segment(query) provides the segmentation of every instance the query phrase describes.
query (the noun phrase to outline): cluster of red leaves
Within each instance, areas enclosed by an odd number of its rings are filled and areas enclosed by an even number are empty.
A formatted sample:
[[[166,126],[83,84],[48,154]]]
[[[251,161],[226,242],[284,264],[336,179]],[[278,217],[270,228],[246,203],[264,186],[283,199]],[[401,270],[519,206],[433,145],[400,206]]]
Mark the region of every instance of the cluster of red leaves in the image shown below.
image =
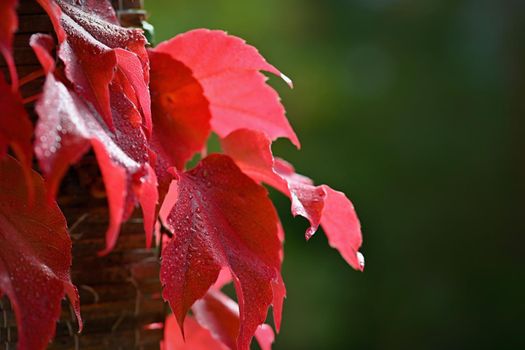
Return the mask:
[[[299,141],[287,119],[277,93],[265,83],[264,71],[278,75],[291,85],[291,81],[242,40],[220,31],[192,30],[150,49],[140,30],[121,27],[108,1],[38,0],[52,21],[57,38],[42,34],[34,34],[29,41],[47,78],[35,108],[39,118],[34,128],[29,120],[20,95],[12,49],[13,36],[17,28],[16,0],[7,0],[0,4],[0,51],[9,67],[11,85],[0,75],[0,232],[0,292],[11,298],[17,318],[21,349],[42,349],[52,339],[62,297],[67,294],[78,310],[78,296],[70,280],[71,246],[64,219],[54,200],[60,181],[70,166],[91,149],[95,153],[106,189],[110,215],[104,254],[109,253],[116,243],[121,223],[128,219],[137,204],[142,208],[147,246],[151,245],[158,219],[174,236],[163,243],[160,279],[163,286],[163,296],[174,313],[166,320],[164,349],[248,349],[254,335],[263,349],[270,349],[274,336],[272,329],[264,324],[269,306],[273,306],[275,327],[279,330],[285,289],[281,273],[284,234],[275,209],[262,182],[290,196],[292,213],[306,218],[311,223],[305,235],[308,240],[321,224],[330,243],[353,268],[363,269],[360,226],[352,205],[345,195],[325,185],[315,186],[311,180],[297,173],[289,163],[272,156],[271,144],[276,138],[285,137],[299,148]],[[185,164],[198,153],[204,153],[208,137],[213,132],[219,136],[224,154],[207,155],[194,169],[186,170]],[[220,287],[233,281],[239,305],[220,292]],[[43,179],[31,169],[33,154],[37,160]],[[9,146],[20,162],[6,155]],[[190,309],[193,316],[185,318]]]

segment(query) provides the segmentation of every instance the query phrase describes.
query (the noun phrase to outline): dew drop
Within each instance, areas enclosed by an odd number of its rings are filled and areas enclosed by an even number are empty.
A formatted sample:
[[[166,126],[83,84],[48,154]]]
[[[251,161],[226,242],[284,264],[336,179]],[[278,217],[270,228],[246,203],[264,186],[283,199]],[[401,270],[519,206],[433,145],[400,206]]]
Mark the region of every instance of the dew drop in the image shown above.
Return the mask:
[[[309,227],[306,231],[305,233],[305,237],[307,241],[315,234],[316,230],[317,229],[313,227]]]
[[[357,252],[357,256],[360,268],[362,269],[360,270],[364,269],[365,265],[365,259],[363,254],[359,252]]]

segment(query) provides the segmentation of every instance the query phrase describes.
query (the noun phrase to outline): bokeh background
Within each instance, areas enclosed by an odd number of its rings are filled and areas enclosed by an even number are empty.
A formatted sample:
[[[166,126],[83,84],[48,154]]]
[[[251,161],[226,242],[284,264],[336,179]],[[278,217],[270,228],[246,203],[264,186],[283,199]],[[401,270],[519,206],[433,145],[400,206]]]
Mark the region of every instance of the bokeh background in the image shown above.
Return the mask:
[[[525,2],[517,0],[485,1],[387,0],[145,0],[159,42],[186,30],[201,27],[226,30],[256,46],[269,61],[295,80],[294,91],[274,77],[269,81],[281,94],[290,119],[304,146],[300,152],[284,141],[277,142],[273,151],[295,164],[298,171],[346,192],[355,204],[362,222],[364,239],[363,252],[368,262],[364,274],[349,269],[320,231],[307,244],[302,237],[307,221],[289,217],[289,200],[273,193],[286,229],[284,275],[288,290],[282,330],[274,349],[525,349],[525,232],[524,215],[525,181],[524,137],[525,89],[524,64]]]

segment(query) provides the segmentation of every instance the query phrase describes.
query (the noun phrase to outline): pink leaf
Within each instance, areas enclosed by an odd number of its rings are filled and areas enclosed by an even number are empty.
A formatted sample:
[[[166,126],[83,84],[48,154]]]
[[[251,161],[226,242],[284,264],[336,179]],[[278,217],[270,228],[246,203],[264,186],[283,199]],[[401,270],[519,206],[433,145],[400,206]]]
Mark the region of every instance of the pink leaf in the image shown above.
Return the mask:
[[[285,111],[276,92],[265,83],[266,77],[258,71],[264,70],[282,77],[288,82],[292,83],[273,66],[267,63],[254,47],[246,44],[242,39],[228,35],[222,31],[213,31],[202,29],[197,29],[180,35],[157,46],[154,51],[160,53],[164,53],[188,67],[204,89],[204,93],[210,104],[212,130],[224,137],[231,132],[241,128],[246,128],[264,132],[272,139],[283,137],[289,138],[298,148],[300,144],[285,115]]]
[[[262,133],[246,130],[239,130],[227,136],[222,142],[223,150],[235,160],[237,165],[248,175],[257,181],[266,183],[279,190],[292,199],[292,214],[302,216],[309,220],[310,226],[305,233],[308,240],[315,232],[320,224],[323,228],[330,245],[339,251],[345,260],[355,269],[364,270],[364,258],[358,250],[362,242],[360,224],[352,204],[343,193],[333,190],[328,185],[314,186],[312,180],[296,173],[290,164],[280,159],[274,159],[271,150],[271,140]]]
[[[0,162],[0,247],[0,294],[5,293],[9,298],[16,314],[18,333],[18,348],[22,350],[32,350],[45,349],[54,335],[56,322],[60,315],[61,301],[67,293],[79,316],[78,294],[70,279],[71,251],[71,241],[66,230],[66,222],[56,203],[45,200],[45,192],[43,180],[36,173],[32,173],[32,180],[35,191],[36,205],[28,206],[22,167],[13,159],[9,157]]]
[[[30,38],[30,45],[35,53],[45,72],[47,74],[54,71],[55,67],[55,61],[51,54],[55,46],[55,42],[51,36],[46,34],[33,34]]]
[[[202,298],[218,277],[221,268],[227,267],[232,274],[240,306],[240,328],[237,343],[238,349],[246,350],[258,326],[264,322],[268,308],[273,299],[272,283],[279,278],[280,268],[280,251],[281,243],[278,236],[278,219],[274,208],[267,196],[267,191],[241,172],[229,157],[222,155],[210,155],[191,171],[178,175],[177,186],[170,186],[170,192],[177,191],[176,202],[166,218],[167,209],[161,208],[161,220],[174,232],[174,237],[163,250],[161,269],[161,281],[164,287],[163,296],[169,303],[178,322],[182,326],[186,313],[196,300]],[[174,194],[168,193],[167,198],[173,198]]]
[[[161,350],[229,350],[226,346],[219,341],[212,337],[211,332],[204,328],[192,317],[187,317],[184,323],[184,339],[176,319],[173,315],[169,315],[166,319],[164,330],[164,339],[161,345]]]
[[[194,316],[201,326],[209,330],[214,338],[220,341],[231,349],[235,349],[236,347],[240,324],[239,311],[239,306],[232,300],[224,294],[217,290],[210,290],[205,297],[197,301],[192,308]],[[271,345],[274,340],[274,333],[270,326],[263,324],[256,329],[255,336],[262,350],[271,350]]]

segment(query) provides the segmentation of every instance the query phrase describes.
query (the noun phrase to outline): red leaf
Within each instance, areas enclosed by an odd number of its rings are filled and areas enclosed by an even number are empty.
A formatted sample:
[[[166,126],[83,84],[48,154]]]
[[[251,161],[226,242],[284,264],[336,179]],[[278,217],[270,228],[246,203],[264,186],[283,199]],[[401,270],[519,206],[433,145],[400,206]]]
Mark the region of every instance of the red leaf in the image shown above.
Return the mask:
[[[21,96],[18,92],[14,92],[11,88],[5,81],[0,73],[0,109],[1,113],[0,120],[0,159],[6,155],[8,146],[10,146],[22,164],[27,185],[29,190],[28,195],[32,202],[33,192],[31,188],[31,177],[32,147],[31,140],[33,132],[33,127],[25,110],[23,105]]]
[[[280,102],[277,94],[272,88],[265,84],[266,77],[258,71],[267,71],[282,77],[291,84],[291,81],[282,74],[273,66],[267,63],[254,47],[247,45],[242,39],[228,35],[222,31],[213,31],[202,29],[197,29],[180,35],[157,46],[153,51],[167,54],[191,69],[193,75],[203,87],[205,95],[210,104],[212,130],[224,137],[231,132],[241,128],[245,128],[263,131],[273,139],[280,137],[288,137],[297,147],[301,146],[298,139],[286,118],[284,108]]]
[[[153,239],[154,228],[157,222],[157,205],[159,202],[159,198],[157,178],[154,171],[147,162],[144,166],[146,172],[138,181],[138,186],[136,183],[134,191],[136,194],[143,212],[143,216],[146,238],[146,247],[150,249]]]
[[[164,340],[161,344],[161,350],[228,350],[228,348],[218,340],[214,339],[209,331],[201,326],[193,317],[187,317],[184,323],[184,339],[177,323],[177,321],[173,315],[169,315],[166,319],[164,330]]]
[[[358,250],[362,242],[360,224],[351,201],[341,192],[335,191],[326,185],[314,186],[312,180],[296,173],[290,164],[280,159],[274,159],[271,150],[271,142],[264,134],[248,130],[239,130],[227,136],[222,142],[223,151],[234,159],[237,165],[248,175],[257,181],[264,182],[279,190],[291,198],[293,215],[300,215],[309,220],[310,226],[305,233],[308,240],[316,231],[319,225],[322,226],[328,239],[330,246],[338,250],[346,261],[353,267],[360,270],[364,269],[364,258]]]
[[[286,290],[284,282],[281,275],[279,275],[277,280],[272,282],[273,299],[272,303],[273,307],[273,315],[276,332],[279,333],[281,325],[282,319],[282,313],[284,300],[286,297]],[[282,262],[283,254],[281,248],[280,256]]]
[[[18,332],[18,348],[34,350],[45,349],[54,335],[56,322],[60,315],[61,301],[67,293],[79,316],[78,294],[70,279],[71,251],[71,241],[66,230],[66,222],[56,203],[45,200],[45,192],[43,180],[36,173],[32,172],[32,180],[36,198],[36,204],[30,207],[27,202],[27,195],[23,181],[23,170],[15,160],[8,157],[0,162],[0,247],[0,294],[4,293],[9,297],[16,315]]]
[[[121,76],[117,81],[128,99],[135,103],[134,108],[142,115],[144,127],[149,134],[151,130],[151,113],[148,87],[149,77],[149,69],[147,53],[145,48],[146,40],[140,30],[124,28],[117,24],[115,15],[109,2],[105,0],[97,1],[92,0],[80,2],[71,0],[67,1],[63,0],[57,1],[59,7],[52,1],[38,0],[52,20],[60,42],[59,57],[64,61],[66,68],[66,76],[73,84],[77,93],[93,104],[111,130],[115,127],[112,118],[109,84],[115,84],[114,77],[119,72]],[[93,9],[91,4],[96,4]],[[108,13],[103,15],[104,10]]]
[[[202,298],[216,280],[222,267],[227,267],[232,274],[241,310],[241,324],[237,341],[239,350],[247,350],[256,328],[265,321],[268,308],[273,298],[272,284],[278,280],[281,262],[280,257],[281,243],[278,236],[278,219],[274,208],[267,196],[267,191],[241,172],[229,157],[222,155],[212,155],[202,160],[197,167],[188,172],[178,175],[176,186],[172,186],[167,196],[169,202],[171,198],[176,197],[176,202],[169,215],[165,215],[166,208],[161,209],[161,218],[175,235],[163,251],[161,269],[161,281],[164,287],[163,296],[169,303],[178,322],[182,326],[186,313],[196,300]]]
[[[263,325],[260,325],[255,333],[255,336],[259,345],[261,349],[262,350],[271,350],[272,346],[273,343],[275,339],[275,335],[272,329],[269,325],[265,324],[261,324]]]
[[[30,45],[35,53],[45,72],[47,74],[54,71],[55,67],[55,61],[51,54],[55,46],[55,43],[53,39],[50,35],[39,33],[41,34],[33,34],[30,38]]]
[[[192,158],[195,153],[202,150],[210,133],[210,118],[209,105],[202,88],[198,81],[194,78],[190,70],[183,64],[175,60],[169,55],[150,50],[151,78],[152,111],[155,128],[153,134],[153,143],[159,156],[165,159],[170,166],[174,166],[182,170],[186,162]]]
[[[17,0],[2,0],[0,3],[0,52],[3,56],[9,69],[13,90],[14,91],[18,90],[18,77],[14,61],[12,43],[13,45],[13,35],[17,29],[18,25],[18,20],[16,12]]]
[[[276,331],[279,332],[281,324],[283,304],[284,300],[286,296],[286,289],[281,275],[279,273],[277,280],[272,282],[273,299],[272,303],[274,320]],[[231,274],[227,268],[223,268],[220,272],[219,276],[214,284],[210,289],[217,290],[217,291],[221,290],[223,286],[232,282],[232,278]],[[284,240],[284,234],[281,226],[279,222],[279,230],[278,234],[283,237],[279,237],[281,242],[285,241]],[[282,263],[283,255],[283,247],[281,244],[280,257]],[[256,335],[257,338],[257,332]]]
[[[236,348],[236,341],[240,325],[239,312],[239,307],[235,302],[219,291],[210,291],[206,296],[195,303],[192,309],[195,317],[187,317],[184,322],[184,339],[177,323],[177,321],[173,315],[167,316],[165,324],[165,336],[161,348],[164,350],[223,350]],[[262,324],[255,332],[255,336],[262,350],[270,350],[275,337],[272,328],[266,324]]]
[[[84,12],[97,17],[112,24],[119,25],[119,21],[116,15],[113,7],[109,1],[103,0],[63,0],[63,1],[75,6]]]
[[[115,132],[111,132],[91,105],[82,100],[76,93],[70,90],[53,75],[54,66],[50,52],[52,39],[47,35],[37,34],[32,36],[30,42],[47,74],[42,96],[37,103],[35,109],[40,117],[36,127],[35,152],[42,170],[48,180],[49,196],[54,197],[61,179],[71,164],[77,162],[92,145],[96,154],[106,187],[110,211],[110,222],[106,237],[106,249],[101,254],[108,253],[116,243],[121,223],[128,218],[136,204],[140,203],[143,210],[147,247],[151,245],[158,197],[156,176],[149,164],[149,156],[150,150],[147,145],[147,138],[139,124],[141,118],[133,104],[124,93],[127,84],[122,82],[128,78],[118,70],[110,87],[110,94]]]
[[[63,42],[66,38],[66,34],[60,24],[62,11],[58,5],[54,0],[36,0],[48,15],[48,16],[52,23],[59,42]]]
[[[116,242],[121,222],[129,216],[135,204],[139,200],[144,212],[147,241],[151,243],[156,200],[156,178],[148,163],[148,151],[146,138],[141,129],[134,127],[125,117],[129,102],[117,85],[112,87],[113,113],[116,133],[109,131],[96,111],[62,83],[56,80],[53,74],[48,74],[41,99],[37,102],[36,110],[40,118],[36,127],[35,151],[41,168],[47,178],[51,196],[55,195],[61,178],[70,165],[78,161],[92,145],[95,152],[103,177],[106,188],[110,210],[110,224],[106,237],[106,253],[112,249]]]
[[[239,306],[231,299],[219,291],[214,290],[210,290],[205,297],[197,301],[192,308],[194,316],[199,323],[205,328],[209,330],[214,338],[219,340],[231,349],[235,349],[236,347],[240,324],[239,311]],[[256,329],[255,336],[262,350],[271,350],[271,345],[274,340],[274,333],[270,326],[263,324]]]

